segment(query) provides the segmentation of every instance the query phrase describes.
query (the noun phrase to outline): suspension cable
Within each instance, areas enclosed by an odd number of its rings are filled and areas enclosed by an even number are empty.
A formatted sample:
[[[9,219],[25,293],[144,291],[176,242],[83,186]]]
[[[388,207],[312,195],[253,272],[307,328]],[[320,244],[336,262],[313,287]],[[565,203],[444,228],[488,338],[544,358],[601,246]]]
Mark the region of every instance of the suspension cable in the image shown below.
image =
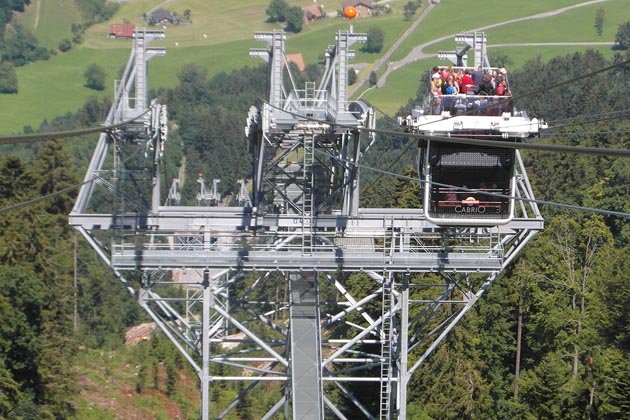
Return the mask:
[[[106,132],[133,122],[142,117],[151,111],[151,109],[147,109],[146,111],[132,119],[115,124],[104,126],[73,130],[55,132],[35,133],[22,135],[4,136],[0,136],[0,144],[10,144],[44,140],[77,137],[98,132]]]

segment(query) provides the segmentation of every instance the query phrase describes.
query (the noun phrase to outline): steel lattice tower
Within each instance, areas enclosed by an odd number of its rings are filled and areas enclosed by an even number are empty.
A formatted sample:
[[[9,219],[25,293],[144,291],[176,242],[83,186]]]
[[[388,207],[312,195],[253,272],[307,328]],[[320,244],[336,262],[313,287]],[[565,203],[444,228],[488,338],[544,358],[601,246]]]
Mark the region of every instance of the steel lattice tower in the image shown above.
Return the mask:
[[[326,70],[320,83],[286,87],[287,70],[283,31],[254,34],[265,46],[249,53],[268,62],[269,77],[268,101],[250,110],[245,127],[254,163],[250,195],[242,179],[237,207],[219,206],[215,182],[212,194],[206,192],[203,178],[197,206],[179,206],[178,179],[174,179],[165,204],[160,201],[162,153],[167,144],[167,108],[155,102],[147,104],[146,61],[164,51],[147,47],[152,39],[164,37],[161,31],[136,31],[134,47],[107,121],[109,125],[135,119],[101,136],[69,221],[109,265],[200,376],[202,392],[201,419],[223,418],[256,388],[270,382],[278,383],[278,397],[263,418],[345,419],[343,406],[352,406],[367,419],[406,419],[407,384],[431,353],[464,316],[535,233],[544,227],[536,203],[519,201],[516,218],[502,227],[444,228],[426,221],[422,209],[362,208],[359,204],[361,159],[375,128],[374,111],[365,103],[348,101],[347,86],[348,61],[353,55],[351,44],[366,41],[366,35],[340,30],[326,53]],[[215,408],[210,400],[212,387],[223,381],[243,381],[242,393],[227,407]],[[519,155],[516,175],[518,196],[531,199],[533,195]],[[127,282],[127,272],[141,270],[143,282],[137,289]],[[373,393],[368,401],[362,400],[358,391]],[[412,298],[421,289],[422,299]],[[268,300],[270,289],[276,297]]]

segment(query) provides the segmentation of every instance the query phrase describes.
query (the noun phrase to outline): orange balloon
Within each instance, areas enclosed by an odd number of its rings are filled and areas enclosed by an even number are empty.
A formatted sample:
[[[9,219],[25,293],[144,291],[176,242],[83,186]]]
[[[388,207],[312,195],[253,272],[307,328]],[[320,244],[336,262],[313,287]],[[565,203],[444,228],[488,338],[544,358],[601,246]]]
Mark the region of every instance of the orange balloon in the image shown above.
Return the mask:
[[[356,8],[351,6],[347,6],[344,10],[344,16],[347,18],[352,19],[356,17],[357,16],[357,12]]]

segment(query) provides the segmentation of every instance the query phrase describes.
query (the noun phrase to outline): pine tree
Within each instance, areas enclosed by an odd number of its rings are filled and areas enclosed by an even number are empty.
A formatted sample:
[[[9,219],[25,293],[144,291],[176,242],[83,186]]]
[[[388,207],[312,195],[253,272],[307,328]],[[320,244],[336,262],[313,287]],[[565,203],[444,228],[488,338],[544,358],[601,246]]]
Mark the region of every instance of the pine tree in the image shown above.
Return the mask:
[[[402,177],[396,179],[394,183],[394,196],[396,203],[396,207],[403,208],[418,208],[422,207],[422,199],[420,195],[420,188],[418,178],[418,174],[411,165],[406,165],[403,171]]]
[[[39,186],[39,193],[42,195],[48,195],[66,188],[77,183],[77,178],[70,172],[73,165],[72,159],[70,155],[60,142],[56,141],[48,141],[40,151],[33,163],[33,167],[36,174],[40,179]],[[72,207],[74,200],[75,193],[68,193],[59,195],[46,201],[46,212],[53,214],[61,214],[65,215],[69,213]]]
[[[601,36],[603,32],[604,20],[604,18],[605,12],[603,8],[599,8],[597,11],[595,19],[595,23],[594,25],[598,36]]]
[[[12,345],[25,347],[18,352],[29,360],[24,363],[6,365],[23,390],[33,396],[20,398],[13,410],[39,410],[41,417],[48,416],[65,419],[73,410],[69,402],[77,392],[72,367],[77,344],[72,330],[73,301],[71,237],[66,215],[70,208],[70,201],[60,198],[11,212],[3,218],[0,243],[11,243],[0,248],[0,260],[16,273],[0,280],[2,290],[11,291],[11,282],[19,279],[20,290],[30,290],[27,306],[21,305],[18,291],[13,291],[9,304],[14,312],[13,318],[19,320],[21,315],[28,320],[29,328],[20,327],[13,335]],[[73,182],[73,178],[66,166],[69,162],[63,149],[59,144],[48,143],[28,168],[15,158],[9,156],[0,167],[0,186],[3,201],[21,201],[32,196],[41,196],[59,190]]]
[[[31,188],[34,183],[34,177],[27,169],[26,165],[16,156],[12,155],[7,155],[0,160],[0,204],[6,205],[11,204],[28,199],[33,194]]]

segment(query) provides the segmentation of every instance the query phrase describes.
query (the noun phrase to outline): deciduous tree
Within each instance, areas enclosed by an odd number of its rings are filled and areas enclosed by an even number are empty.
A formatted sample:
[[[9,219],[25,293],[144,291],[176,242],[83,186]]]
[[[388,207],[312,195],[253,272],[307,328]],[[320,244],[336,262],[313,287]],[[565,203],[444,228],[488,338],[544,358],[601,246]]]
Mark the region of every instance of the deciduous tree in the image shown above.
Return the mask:
[[[17,74],[15,70],[14,66],[11,62],[8,61],[0,63],[0,93],[5,94],[13,94],[18,93],[18,81]]]
[[[413,0],[407,2],[404,7],[404,16],[406,20],[410,20],[416,12],[419,6],[418,2]]]
[[[369,75],[368,81],[371,86],[375,86],[377,84],[378,78],[378,77],[375,71],[371,71]]]
[[[379,53],[384,45],[385,32],[379,27],[371,27],[367,32],[367,40],[363,48],[363,51],[369,53]]]
[[[285,22],[287,13],[290,7],[286,0],[271,0],[271,1],[265,13],[269,16],[268,21],[271,22]]]
[[[348,70],[348,85],[353,85],[357,80],[357,74],[355,70],[356,69],[350,68]]]
[[[286,12],[286,30],[291,32],[298,33],[302,31],[303,25],[303,13],[302,9],[298,6],[294,6],[289,8]]]
[[[50,53],[46,48],[38,46],[37,39],[23,26],[17,23],[13,23],[4,33],[4,47],[0,59],[10,61],[17,66],[22,66],[32,61],[41,60],[46,60],[50,57]]]
[[[106,71],[99,65],[95,63],[89,65],[84,74],[85,80],[85,86],[91,89],[99,91],[104,89],[105,87]]]

